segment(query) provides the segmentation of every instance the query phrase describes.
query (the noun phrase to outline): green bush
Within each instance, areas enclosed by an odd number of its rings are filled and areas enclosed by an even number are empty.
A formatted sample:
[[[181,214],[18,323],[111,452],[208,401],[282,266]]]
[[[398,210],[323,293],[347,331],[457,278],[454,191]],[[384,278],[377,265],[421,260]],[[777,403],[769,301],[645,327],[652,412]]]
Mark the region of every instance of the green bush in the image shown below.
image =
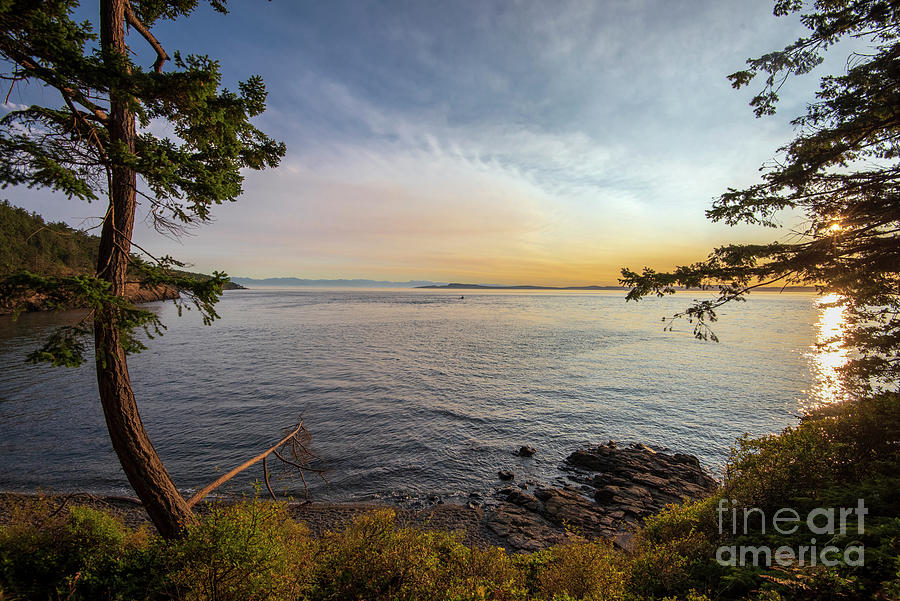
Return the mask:
[[[546,564],[536,577],[537,592],[540,597],[546,599],[582,599],[592,601],[617,601],[625,598],[627,580],[626,571],[627,564],[625,555],[615,550],[610,542],[605,540],[597,540],[592,542],[578,543],[553,548],[549,550]]]
[[[129,586],[122,578],[122,567],[126,565],[128,556],[145,542],[145,532],[132,533],[118,520],[106,513],[88,507],[76,506],[62,511],[55,509],[50,499],[40,498],[15,512],[11,525],[0,529],[0,585],[12,598],[45,599],[62,597],[68,599],[113,599],[115,591]]]
[[[309,585],[315,544],[308,534],[308,529],[288,517],[284,505],[255,499],[235,504],[217,504],[195,525],[190,526],[182,539],[166,544],[158,544],[158,551],[167,555],[169,564],[169,593],[174,600],[219,601],[293,600],[302,597]]]
[[[809,504],[821,500],[822,491],[836,486],[843,488],[877,477],[896,477],[900,456],[900,394],[885,393],[825,407],[809,415],[802,423],[779,434],[754,439],[744,438],[739,441],[728,463],[724,495],[748,506],[767,508],[793,503]]]
[[[327,533],[321,540],[317,559],[315,588],[311,597],[324,600],[362,599],[368,600],[511,599],[524,598],[524,584],[520,573],[505,552],[499,549],[478,550],[467,547],[460,542],[458,536],[442,532],[426,532],[417,529],[398,527],[392,510],[379,510],[358,518],[343,531]]]
[[[649,519],[636,538],[637,546],[631,562],[631,593],[658,598],[667,595],[684,595],[692,588],[720,598],[749,598],[758,594],[774,599],[845,599],[887,594],[896,578],[900,530],[900,396],[888,393],[822,408],[779,435],[740,440],[728,464],[724,488],[715,495],[700,501],[672,507]],[[827,543],[840,547],[859,542],[866,546],[865,566],[824,569],[820,566],[794,566],[789,569],[746,566],[721,567],[715,560],[715,550],[722,544],[778,547],[784,545],[794,548],[809,543],[811,533],[802,525],[793,536],[767,531],[764,535],[756,522],[751,524],[751,532],[732,535],[727,514],[724,532],[719,532],[717,507],[720,499],[733,500],[738,508],[761,508],[770,519],[776,508],[792,507],[802,516],[815,507],[855,507],[858,499],[864,499],[869,510],[863,535],[833,536]],[[855,524],[851,519],[850,528],[855,533]]]

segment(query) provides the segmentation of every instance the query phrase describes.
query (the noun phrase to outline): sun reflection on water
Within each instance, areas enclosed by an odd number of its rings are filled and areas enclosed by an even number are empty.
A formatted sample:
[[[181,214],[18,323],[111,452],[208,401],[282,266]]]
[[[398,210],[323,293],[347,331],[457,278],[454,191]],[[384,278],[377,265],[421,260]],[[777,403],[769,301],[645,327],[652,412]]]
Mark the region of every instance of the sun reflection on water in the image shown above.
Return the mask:
[[[842,337],[846,324],[845,310],[843,306],[833,304],[840,299],[837,294],[829,294],[817,300],[819,314],[816,343],[810,353],[813,370],[816,380],[815,387],[809,396],[812,406],[832,403],[845,399],[846,391],[839,374],[839,369],[848,362],[848,349],[843,345]]]

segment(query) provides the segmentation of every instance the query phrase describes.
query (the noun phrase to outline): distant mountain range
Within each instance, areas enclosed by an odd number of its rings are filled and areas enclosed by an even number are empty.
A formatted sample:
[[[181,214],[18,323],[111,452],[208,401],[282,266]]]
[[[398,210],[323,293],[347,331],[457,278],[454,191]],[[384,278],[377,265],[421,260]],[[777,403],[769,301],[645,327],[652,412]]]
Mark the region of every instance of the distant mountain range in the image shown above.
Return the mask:
[[[231,282],[248,287],[320,287],[343,288],[410,288],[444,290],[543,290],[622,291],[626,290],[622,286],[612,285],[560,286],[519,285],[494,285],[463,283],[444,283],[412,280],[400,282],[363,279],[307,279],[292,277],[259,279],[243,277],[231,277]],[[790,286],[783,289],[779,287],[767,287],[755,289],[759,292],[811,292],[816,290],[812,287]]]
[[[436,284],[417,286],[417,288],[434,289],[460,289],[469,290],[473,289],[478,290],[484,289],[493,290],[622,290],[622,286],[602,286],[598,285],[561,287],[530,285],[488,285],[457,283],[450,283],[448,284]]]
[[[442,283],[430,281],[420,281],[412,280],[400,282],[363,279],[306,279],[293,277],[271,278],[258,279],[243,277],[230,277],[232,282],[248,287],[260,286],[265,287],[333,287],[360,288],[407,288],[430,289],[499,290],[621,290],[621,286],[583,286],[559,287],[528,285],[514,285],[510,286],[457,283]]]
[[[598,285],[561,287],[530,285],[488,285],[457,283],[435,284],[419,286],[417,288],[432,289],[493,290],[611,290],[624,291],[626,287],[613,285]],[[817,288],[808,286],[788,286],[784,287],[770,286],[754,289],[758,292],[814,292]],[[676,287],[680,291],[701,291],[696,288],[686,288]],[[707,291],[715,292],[715,288]]]
[[[257,279],[244,277],[230,277],[233,282],[249,287],[258,286],[287,287],[344,287],[351,288],[355,287],[366,288],[413,288],[431,286],[442,286],[446,284],[430,281],[416,281],[412,280],[403,282],[386,281],[363,279],[306,279],[291,277]]]

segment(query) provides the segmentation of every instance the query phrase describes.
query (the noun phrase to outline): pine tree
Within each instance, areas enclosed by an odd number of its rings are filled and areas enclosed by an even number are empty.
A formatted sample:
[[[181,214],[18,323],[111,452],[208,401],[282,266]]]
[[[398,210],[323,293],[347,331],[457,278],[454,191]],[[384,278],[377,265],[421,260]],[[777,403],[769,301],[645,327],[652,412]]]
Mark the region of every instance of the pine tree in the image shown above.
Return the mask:
[[[91,309],[90,320],[58,330],[31,359],[61,365],[78,365],[86,359],[83,337],[93,331],[96,370],[101,402],[113,447],[131,484],[161,534],[171,538],[194,519],[190,507],[177,490],[144,431],[131,385],[125,356],[144,348],[138,331],[161,332],[162,325],[153,313],[134,306],[124,298],[126,277],[139,279],[145,286],[166,283],[178,287],[209,322],[217,317],[213,306],[220,296],[224,273],[204,282],[170,270],[180,264],[167,256],[149,261],[132,254],[132,232],[138,195],[147,202],[156,226],[165,229],[208,220],[212,205],[237,199],[241,192],[241,169],[275,167],[286,149],[252,125],[250,119],[265,110],[266,88],[256,75],[239,84],[237,92],[221,89],[218,63],[205,56],[169,55],[150,29],[161,20],[185,17],[197,7],[197,0],[99,0],[99,37],[92,23],[73,20],[77,0],[0,0],[0,54],[5,62],[1,77],[14,86],[39,84],[57,92],[56,106],[35,105],[8,113],[0,122],[0,183],[47,188],[74,199],[108,201],[103,222],[95,276],[47,277],[21,272],[4,280],[0,294],[6,298],[32,291],[66,303],[76,302]],[[151,68],[134,63],[130,43],[147,43],[157,56]],[[175,134],[172,139],[156,137],[148,129],[151,120],[165,120]],[[209,0],[214,10],[225,13],[224,1]]]
[[[836,303],[845,307],[848,324],[842,342],[857,352],[844,371],[848,384],[859,392],[896,387],[900,368],[900,152],[900,0],[776,0],[774,13],[777,17],[799,12],[809,34],[779,51],[748,60],[748,68],[728,76],[735,88],[745,87],[762,75],[765,84],[750,102],[758,118],[775,113],[780,88],[792,77],[809,73],[823,61],[823,55],[844,39],[865,43],[868,49],[848,55],[846,73],[823,76],[816,98],[794,122],[797,134],[763,170],[762,182],[742,190],[730,189],[719,197],[707,213],[708,218],[730,224],[747,223],[776,228],[778,214],[786,209],[805,215],[805,228],[788,240],[759,245],[734,244],[716,248],[706,260],[662,274],[646,267],[641,273],[623,268],[621,282],[632,288],[627,299],[635,301],[648,294],[669,294],[678,286],[718,288],[718,298],[698,302],[679,315],[692,320],[697,338],[714,338],[708,323],[716,319],[716,309],[728,301],[743,300],[752,289],[769,283],[815,285],[822,294],[836,295]]]

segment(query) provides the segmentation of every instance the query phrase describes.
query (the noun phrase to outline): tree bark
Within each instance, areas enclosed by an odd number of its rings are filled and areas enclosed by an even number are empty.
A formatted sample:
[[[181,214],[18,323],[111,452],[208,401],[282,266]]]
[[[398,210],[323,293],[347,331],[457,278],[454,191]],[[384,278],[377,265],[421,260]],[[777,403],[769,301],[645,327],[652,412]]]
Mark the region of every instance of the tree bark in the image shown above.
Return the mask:
[[[127,477],[160,534],[167,538],[177,537],[184,527],[195,519],[189,506],[178,491],[150,441],[141,420],[130,381],[125,353],[121,344],[117,312],[107,306],[94,316],[97,378],[100,398],[112,444]],[[135,118],[129,96],[114,88],[110,92],[109,130],[112,165],[110,169],[109,210],[103,223],[98,258],[97,277],[110,281],[114,295],[124,296],[136,201],[136,172],[115,159],[117,155],[134,153],[136,134]],[[100,0],[101,47],[108,63],[113,69],[118,54],[123,61],[128,55],[125,37],[126,0]]]

